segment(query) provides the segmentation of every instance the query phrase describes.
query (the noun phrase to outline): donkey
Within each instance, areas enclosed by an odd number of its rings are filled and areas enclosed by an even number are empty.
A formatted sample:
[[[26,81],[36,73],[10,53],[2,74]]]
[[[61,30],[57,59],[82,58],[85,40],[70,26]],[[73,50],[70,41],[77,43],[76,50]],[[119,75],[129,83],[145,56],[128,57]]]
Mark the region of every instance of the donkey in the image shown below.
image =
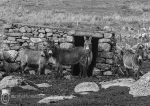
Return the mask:
[[[42,50],[44,51],[36,50],[32,50],[28,48],[26,48],[19,51],[19,58],[21,62],[21,68],[23,75],[24,73],[24,71],[27,66],[30,67],[34,66],[34,67],[38,69],[38,74],[40,75],[42,71],[43,70],[44,70],[46,65],[47,65],[49,58],[48,50]]]
[[[131,50],[127,50],[125,49],[121,51],[121,53],[123,61],[124,66],[126,70],[127,73],[127,69],[131,69],[134,70],[134,77],[135,79],[139,79],[140,72],[141,70],[140,69],[142,64],[143,58],[143,49],[142,51],[143,47],[141,46],[139,46],[136,51],[135,53]]]
[[[92,62],[93,57],[92,48],[92,42],[91,44],[92,37],[91,36],[87,39],[88,38],[84,36],[84,49],[87,50],[88,57],[87,58],[88,62],[87,60],[87,67],[86,67],[87,69],[87,71]]]
[[[88,64],[87,65],[88,59],[88,51],[83,48],[85,47],[75,47],[67,49],[58,47],[59,46],[54,45],[53,41],[52,43],[52,47],[51,51],[52,49],[52,53],[51,55],[53,59],[54,60],[52,64],[55,64],[57,69],[57,73],[62,77],[62,66],[65,65],[70,65],[72,66],[78,63],[79,63],[80,69],[80,75],[78,76],[83,77],[87,77],[87,71],[86,69],[88,68],[86,68]]]

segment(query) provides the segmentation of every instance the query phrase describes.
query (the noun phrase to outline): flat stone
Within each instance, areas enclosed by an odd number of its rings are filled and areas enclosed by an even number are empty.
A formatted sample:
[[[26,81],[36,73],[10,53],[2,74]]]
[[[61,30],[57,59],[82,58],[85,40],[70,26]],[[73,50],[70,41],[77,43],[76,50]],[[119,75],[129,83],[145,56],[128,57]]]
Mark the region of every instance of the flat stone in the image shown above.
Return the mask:
[[[96,63],[96,68],[102,69],[102,71],[107,70],[109,70],[111,66],[111,65],[103,63]]]
[[[66,39],[64,38],[59,38],[59,42],[62,43],[66,42]]]
[[[66,49],[74,47],[73,46],[73,44],[71,43],[61,43],[60,46],[60,48],[66,48]]]
[[[26,32],[26,28],[25,27],[21,27],[19,30],[20,32],[25,33]]]
[[[52,32],[52,29],[48,28],[45,28],[45,30],[47,33]]]
[[[18,46],[14,46],[9,48],[12,50],[18,50],[22,47]]]
[[[112,37],[112,33],[104,33],[104,38],[111,38]]]
[[[18,39],[16,41],[20,42],[24,42],[26,41],[22,39]]]
[[[73,36],[67,36],[66,39],[67,42],[73,42],[74,40]]]
[[[110,41],[112,40],[108,39],[102,38],[104,39],[99,39],[99,43],[107,43],[112,42]]]
[[[13,29],[9,29],[8,31],[9,33],[13,33]]]
[[[28,46],[28,43],[26,42],[21,45],[23,46]]]
[[[52,36],[53,36],[53,33],[51,32],[47,33],[46,36],[49,36],[47,37]]]
[[[33,33],[23,33],[23,36],[28,37],[33,37]]]
[[[45,36],[45,34],[41,33],[39,35],[40,38],[44,38]]]
[[[104,51],[102,52],[98,52],[98,57],[110,59],[112,59],[114,55],[113,52],[108,52]]]
[[[8,37],[7,39],[10,41],[15,41],[16,40],[15,37]]]
[[[15,37],[18,36],[22,36],[22,34],[20,33],[8,33],[4,34],[7,36],[11,36]]]
[[[106,59],[106,63],[109,64],[113,64],[113,62],[114,64],[113,59]]]
[[[114,74],[110,71],[106,71],[102,73],[104,74],[102,75],[105,75],[110,76]]]
[[[74,91],[74,92],[78,93],[91,91],[90,92],[92,91],[93,92],[98,92],[99,90],[99,86],[94,82],[83,82],[75,86]]]
[[[5,24],[4,23],[3,28],[12,28],[12,24]]]
[[[101,63],[105,63],[106,61],[106,59],[99,56],[96,58],[96,62]]]
[[[45,30],[43,29],[39,29],[38,32],[41,33],[45,33]]]
[[[29,33],[32,32],[32,29],[28,27],[26,27],[26,31]]]
[[[71,30],[67,32],[68,36],[69,34],[70,36],[75,34],[76,33],[75,30]]]
[[[30,38],[23,36],[22,37],[23,40],[27,40],[30,39]]]
[[[107,43],[99,43],[98,46],[98,51],[102,51],[100,50],[106,51],[110,51],[111,47],[111,45]]]
[[[36,43],[42,42],[43,41],[39,38],[30,38],[31,42]]]
[[[99,38],[103,38],[103,34],[99,33],[95,33],[91,36]]]

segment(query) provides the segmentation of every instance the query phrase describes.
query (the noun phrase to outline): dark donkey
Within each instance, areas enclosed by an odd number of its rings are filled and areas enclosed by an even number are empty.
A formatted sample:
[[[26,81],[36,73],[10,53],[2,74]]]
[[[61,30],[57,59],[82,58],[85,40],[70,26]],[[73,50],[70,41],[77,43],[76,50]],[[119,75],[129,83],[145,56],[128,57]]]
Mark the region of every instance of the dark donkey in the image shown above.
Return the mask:
[[[129,74],[127,70],[131,69],[132,70],[134,71],[134,77],[135,79],[139,79],[139,76],[141,71],[141,67],[143,59],[143,46],[141,45],[139,45],[135,53],[131,50],[129,49],[125,49],[121,51],[121,53],[123,61],[124,66],[126,70],[127,74]]]
[[[57,71],[62,78],[62,66],[65,65],[70,65],[72,66],[78,63],[79,63],[80,71],[80,77],[87,77],[87,69],[88,65],[87,67],[88,63],[87,64],[88,60],[88,57],[89,51],[87,50],[83,47],[75,47],[67,49],[58,47],[59,46],[54,45],[54,43],[51,43],[52,47],[52,58],[56,61],[52,63],[55,64],[56,64],[57,70]]]
[[[49,58],[49,56],[48,51],[49,53],[48,49],[41,51],[43,50],[34,50],[27,48],[25,48],[19,51],[19,59],[21,62],[22,73],[24,73],[25,69],[27,66],[30,67],[34,66],[35,67],[38,69],[38,74],[40,75],[42,71],[43,70],[44,70],[46,65],[47,65]]]

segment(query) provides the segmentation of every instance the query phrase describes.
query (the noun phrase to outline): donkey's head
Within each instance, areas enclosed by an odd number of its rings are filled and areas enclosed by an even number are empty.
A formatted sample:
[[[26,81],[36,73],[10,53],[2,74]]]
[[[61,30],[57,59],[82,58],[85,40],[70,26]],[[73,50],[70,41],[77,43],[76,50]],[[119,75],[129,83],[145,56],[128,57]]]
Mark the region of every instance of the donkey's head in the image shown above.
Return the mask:
[[[91,50],[92,48],[92,41],[91,43],[92,37],[91,36],[88,38],[84,36],[84,48],[87,50]]]

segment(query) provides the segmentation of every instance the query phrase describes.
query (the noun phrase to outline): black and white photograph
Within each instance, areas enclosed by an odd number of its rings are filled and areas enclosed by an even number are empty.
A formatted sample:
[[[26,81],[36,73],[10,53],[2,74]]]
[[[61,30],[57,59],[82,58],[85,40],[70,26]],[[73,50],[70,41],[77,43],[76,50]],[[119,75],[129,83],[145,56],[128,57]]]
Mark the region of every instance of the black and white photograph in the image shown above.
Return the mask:
[[[0,106],[150,106],[150,0],[0,0]]]

